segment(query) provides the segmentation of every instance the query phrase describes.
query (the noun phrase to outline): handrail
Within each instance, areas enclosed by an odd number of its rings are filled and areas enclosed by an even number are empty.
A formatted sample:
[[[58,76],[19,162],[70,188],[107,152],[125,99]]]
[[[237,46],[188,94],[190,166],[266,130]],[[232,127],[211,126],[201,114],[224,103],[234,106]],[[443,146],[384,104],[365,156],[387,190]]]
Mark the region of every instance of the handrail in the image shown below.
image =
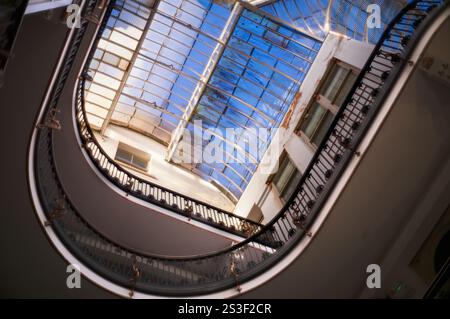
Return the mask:
[[[140,199],[192,219],[243,237],[247,237],[257,232],[261,229],[262,225],[246,218],[227,212],[202,201],[182,194],[138,177],[117,163],[102,148],[86,119],[86,114],[84,97],[86,76],[82,76],[78,84],[76,107],[76,116],[78,129],[82,144],[82,146],[87,152],[92,162],[96,167],[109,181],[129,195],[134,196]]]
[[[117,244],[101,235],[84,220],[71,201],[60,182],[53,155],[53,133],[51,125],[43,125],[38,132],[34,158],[36,181],[39,191],[40,204],[46,213],[48,221],[47,226],[52,228],[70,252],[91,269],[112,282],[130,289],[130,297],[135,291],[166,296],[186,296],[206,294],[234,287],[257,276],[282,259],[308,232],[310,227],[348,163],[355,154],[358,145],[397,78],[405,66],[408,57],[427,25],[440,11],[432,9],[439,6],[446,7],[450,3],[446,0],[425,0],[413,2],[406,6],[387,28],[334,121],[304,174],[295,193],[275,218],[254,235],[227,249],[211,254],[186,258],[164,258],[136,253]],[[88,22],[84,21],[72,42],[73,47],[65,58],[66,62],[50,101],[46,106],[47,118],[54,117],[56,104],[72,64]],[[95,0],[88,0],[89,4],[84,13],[92,10]],[[269,248],[261,242],[272,243]]]

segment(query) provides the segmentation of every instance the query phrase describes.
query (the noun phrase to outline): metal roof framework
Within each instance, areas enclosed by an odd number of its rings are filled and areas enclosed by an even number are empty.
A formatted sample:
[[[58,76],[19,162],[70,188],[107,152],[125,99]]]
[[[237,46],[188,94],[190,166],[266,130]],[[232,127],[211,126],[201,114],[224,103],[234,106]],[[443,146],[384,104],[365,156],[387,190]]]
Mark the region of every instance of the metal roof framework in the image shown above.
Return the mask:
[[[153,138],[168,146],[167,160],[177,160],[184,134],[198,135],[195,123],[201,119],[203,130],[210,129],[213,135],[201,144],[214,143],[226,150],[226,157],[219,162],[182,163],[183,166],[217,185],[233,199],[238,200],[248,185],[263,154],[293,101],[329,30],[341,32],[359,40],[374,41],[379,34],[365,32],[367,14],[363,7],[370,1],[322,0],[292,0],[258,1],[259,8],[242,1],[226,0],[116,0],[111,17],[99,43],[89,71],[92,81],[87,82],[85,102],[89,124],[103,134],[110,123],[124,126]],[[251,128],[266,128],[269,132],[268,138],[254,137],[258,142],[260,153],[251,155],[238,136],[232,142],[219,133],[229,128],[238,128],[252,133]],[[382,8],[387,21],[396,11],[397,0]],[[386,3],[382,0],[374,3]],[[243,158],[251,161],[239,161]]]

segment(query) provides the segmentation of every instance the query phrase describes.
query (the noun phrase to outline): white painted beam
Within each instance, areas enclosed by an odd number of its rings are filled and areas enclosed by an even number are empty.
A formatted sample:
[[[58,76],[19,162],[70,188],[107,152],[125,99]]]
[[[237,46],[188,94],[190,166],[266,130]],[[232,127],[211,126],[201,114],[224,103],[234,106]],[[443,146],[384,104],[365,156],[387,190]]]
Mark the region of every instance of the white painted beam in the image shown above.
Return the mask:
[[[181,119],[173,133],[168,147],[166,160],[170,162],[180,142],[186,128],[205,90],[214,70],[222,55],[227,43],[231,36],[239,19],[241,13],[244,7],[238,2],[236,2],[223,30],[217,42],[217,44],[201,76],[200,80],[194,90],[190,100]]]
[[[73,1],[74,0],[49,0],[45,1],[39,0],[30,0],[26,10],[25,15],[55,9],[61,7],[70,5]]]

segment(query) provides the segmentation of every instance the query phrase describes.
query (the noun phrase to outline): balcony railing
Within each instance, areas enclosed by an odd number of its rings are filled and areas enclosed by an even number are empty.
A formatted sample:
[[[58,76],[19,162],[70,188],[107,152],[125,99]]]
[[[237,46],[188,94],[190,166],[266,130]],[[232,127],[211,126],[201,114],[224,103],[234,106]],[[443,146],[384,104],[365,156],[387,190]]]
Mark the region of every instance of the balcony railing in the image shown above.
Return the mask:
[[[253,221],[230,213],[201,201],[168,189],[138,177],[122,167],[105,152],[99,143],[87,121],[85,106],[85,85],[86,77],[82,75],[78,84],[76,104],[76,115],[78,128],[83,147],[98,170],[111,182],[127,194],[192,219],[243,237],[248,237],[261,229],[262,225]]]
[[[37,132],[37,141],[34,146],[35,182],[39,191],[40,206],[46,214],[47,221],[46,226],[51,228],[67,248],[82,264],[109,281],[128,289],[131,297],[135,291],[161,296],[185,296],[202,295],[235,287],[239,292],[241,284],[259,275],[281,260],[306,236],[311,236],[309,229],[352,157],[358,156],[357,147],[399,75],[407,63],[409,56],[426,27],[441,11],[436,8],[448,8],[449,1],[425,0],[412,2],[403,9],[387,28],[362,71],[305,172],[295,192],[275,218],[255,234],[230,248],[211,254],[186,258],[146,255],[127,249],[102,235],[87,223],[71,201],[60,180],[53,154],[53,134],[58,134],[51,124],[57,111],[56,106],[88,23],[85,19],[70,42],[71,46],[45,109],[46,115]],[[101,148],[95,146],[95,140],[89,139],[89,131],[85,125],[80,125],[87,149],[92,149],[93,155],[102,152]],[[148,196],[147,189],[140,194],[135,180],[128,187],[126,178],[121,183],[136,196]],[[89,0],[83,10],[83,17],[94,9],[96,1]],[[78,120],[83,119],[82,100],[78,99]],[[83,81],[80,81],[78,98],[82,96]],[[181,204],[177,209],[183,210],[185,206]],[[104,154],[103,160],[111,165]],[[106,166],[107,174],[112,166]],[[261,243],[270,243],[271,248]],[[110,6],[105,16],[111,12]],[[98,163],[100,169],[104,164]]]
[[[127,194],[169,210],[184,216],[245,238],[261,230],[261,225],[252,221],[222,210],[198,200],[160,186],[137,176],[121,166],[103,150],[88,122],[89,113],[86,109],[86,103],[88,110],[91,103],[85,101],[84,97],[97,94],[89,91],[87,84],[100,85],[95,79],[94,72],[98,68],[91,66],[99,63],[94,57],[97,47],[97,42],[111,34],[111,25],[97,34],[97,40],[85,64],[78,86],[76,105],[76,115],[81,143],[94,164],[103,175],[111,182]],[[194,107],[201,98],[202,93],[209,82],[197,82],[197,97],[192,97],[183,117],[192,118],[185,114],[192,113],[194,109],[187,109]],[[181,122],[186,126],[190,122],[183,119],[178,126],[178,130],[174,130],[174,135],[178,133],[179,137],[173,137],[175,147],[168,153],[172,153],[179,141],[183,131]],[[230,21],[237,20],[229,25],[236,24],[243,12],[242,8],[233,13]],[[216,47],[215,60],[220,61],[220,52],[224,52],[226,46],[222,44]],[[233,28],[229,26],[229,31],[221,33],[226,37],[218,42],[226,43],[231,36]],[[160,12],[156,2],[152,7],[153,13],[149,15],[157,20]],[[216,63],[210,62],[209,70],[203,78],[211,77]],[[111,5],[119,12],[123,9],[123,1],[116,6],[111,1]],[[122,83],[119,91],[124,88],[127,81],[128,75],[121,78]],[[109,108],[109,116],[117,103],[119,95],[111,103],[115,104]],[[102,131],[109,120],[105,120],[102,125]],[[135,54],[142,50],[138,44]],[[141,39],[145,39],[145,30],[142,30],[143,34]],[[153,96],[158,100],[163,94]],[[145,55],[138,55],[140,59],[145,59]],[[160,7],[165,7],[165,3],[161,2]],[[145,27],[153,32],[150,26]],[[313,62],[308,59],[308,65]],[[90,78],[89,74],[94,77],[94,79]],[[308,53],[311,49],[305,49]],[[128,74],[132,68],[128,68]]]
[[[81,73],[77,88],[77,92],[75,104],[76,110],[76,117],[79,135],[83,147],[89,156],[92,162],[103,175],[112,183],[127,194],[186,217],[190,219],[198,221],[239,236],[246,238],[258,232],[263,227],[259,223],[230,213],[199,200],[190,197],[148,181],[137,176],[121,166],[104,151],[97,139],[88,122],[85,106],[85,93],[86,81],[89,80],[89,66],[94,58],[94,54],[98,44],[102,37],[109,17],[109,13],[112,9],[121,10],[121,5],[116,6],[116,1],[112,0],[109,4],[109,11],[103,20],[103,24],[96,36],[94,43]]]

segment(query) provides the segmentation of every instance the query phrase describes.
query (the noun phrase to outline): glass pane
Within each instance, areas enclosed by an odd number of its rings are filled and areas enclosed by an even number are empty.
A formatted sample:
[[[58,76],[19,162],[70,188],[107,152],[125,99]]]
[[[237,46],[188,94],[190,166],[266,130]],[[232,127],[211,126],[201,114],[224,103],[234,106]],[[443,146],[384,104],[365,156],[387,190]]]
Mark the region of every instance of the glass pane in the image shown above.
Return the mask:
[[[282,197],[283,200],[285,201],[289,200],[289,199],[295,191],[296,188],[301,180],[302,174],[296,169],[294,174],[289,181],[283,192]]]
[[[405,3],[411,1],[399,0],[380,0],[368,2],[367,0],[297,0],[277,0],[275,1],[263,1],[262,9],[265,11],[308,31],[318,37],[325,38],[329,30],[344,34],[354,39],[361,41],[366,41],[367,35],[369,43],[377,43],[379,38],[385,27],[403,7]],[[366,25],[367,15],[366,8],[369,3],[375,3],[383,6],[380,17],[381,23],[381,27],[368,30]]]
[[[325,82],[321,90],[320,89],[320,94],[325,97],[330,101],[334,101],[348,74],[349,70],[339,65],[334,65],[332,70]]]
[[[133,156],[133,165],[144,170],[146,170],[148,162],[144,159],[140,158],[136,156]]]
[[[132,154],[129,152],[120,148],[118,148],[115,157],[115,159],[125,162],[130,163],[132,162]]]
[[[283,194],[285,190],[286,186],[289,182],[293,174],[295,174],[296,168],[294,164],[290,161],[288,157],[285,157],[275,177],[274,182],[275,185],[280,194]]]
[[[334,103],[333,104],[339,107],[341,107],[344,102],[345,99],[349,93],[353,85],[356,80],[357,75],[352,72],[350,72],[350,73],[342,86],[338,94],[335,99]]]
[[[319,146],[327,131],[330,126],[332,121],[333,121],[334,116],[331,112],[327,111],[326,112],[326,113],[322,120],[318,129],[314,135],[312,142],[314,145]]]
[[[118,1],[99,42],[96,58],[90,69],[95,86],[105,88],[101,90],[87,89],[92,104],[100,105],[105,110],[94,113],[100,128],[114,100],[118,98],[119,102],[112,115],[114,122],[146,134],[165,144],[169,144],[174,130],[179,126],[182,131],[181,117],[188,111],[188,127],[192,127],[194,120],[203,120],[203,128],[216,128],[223,131],[227,129],[268,128],[268,138],[257,137],[259,156],[254,163],[243,163],[241,167],[250,167],[245,176],[229,169],[222,171],[217,167],[209,167],[209,174],[223,175],[224,179],[216,178],[222,188],[240,197],[276,131],[293,101],[321,46],[322,40],[316,40],[299,30],[259,12],[244,7],[237,15],[232,14],[235,1],[195,0],[161,0],[153,7],[155,1],[143,0]],[[141,168],[145,164],[137,159],[130,163],[128,157],[121,160]],[[248,149],[238,150],[240,158],[250,158]],[[191,117],[186,106],[195,101],[195,112]],[[207,77],[209,62],[214,62],[215,66]],[[197,90],[207,78],[205,91]],[[222,51],[219,56],[214,56],[219,44]],[[228,34],[228,39],[219,42],[222,34]],[[142,39],[142,47],[136,45]],[[134,49],[137,53],[132,57]]]
[[[308,115],[306,119],[303,123],[301,127],[301,129],[308,138],[311,139],[325,114],[328,111],[317,102],[315,102],[309,111]]]

